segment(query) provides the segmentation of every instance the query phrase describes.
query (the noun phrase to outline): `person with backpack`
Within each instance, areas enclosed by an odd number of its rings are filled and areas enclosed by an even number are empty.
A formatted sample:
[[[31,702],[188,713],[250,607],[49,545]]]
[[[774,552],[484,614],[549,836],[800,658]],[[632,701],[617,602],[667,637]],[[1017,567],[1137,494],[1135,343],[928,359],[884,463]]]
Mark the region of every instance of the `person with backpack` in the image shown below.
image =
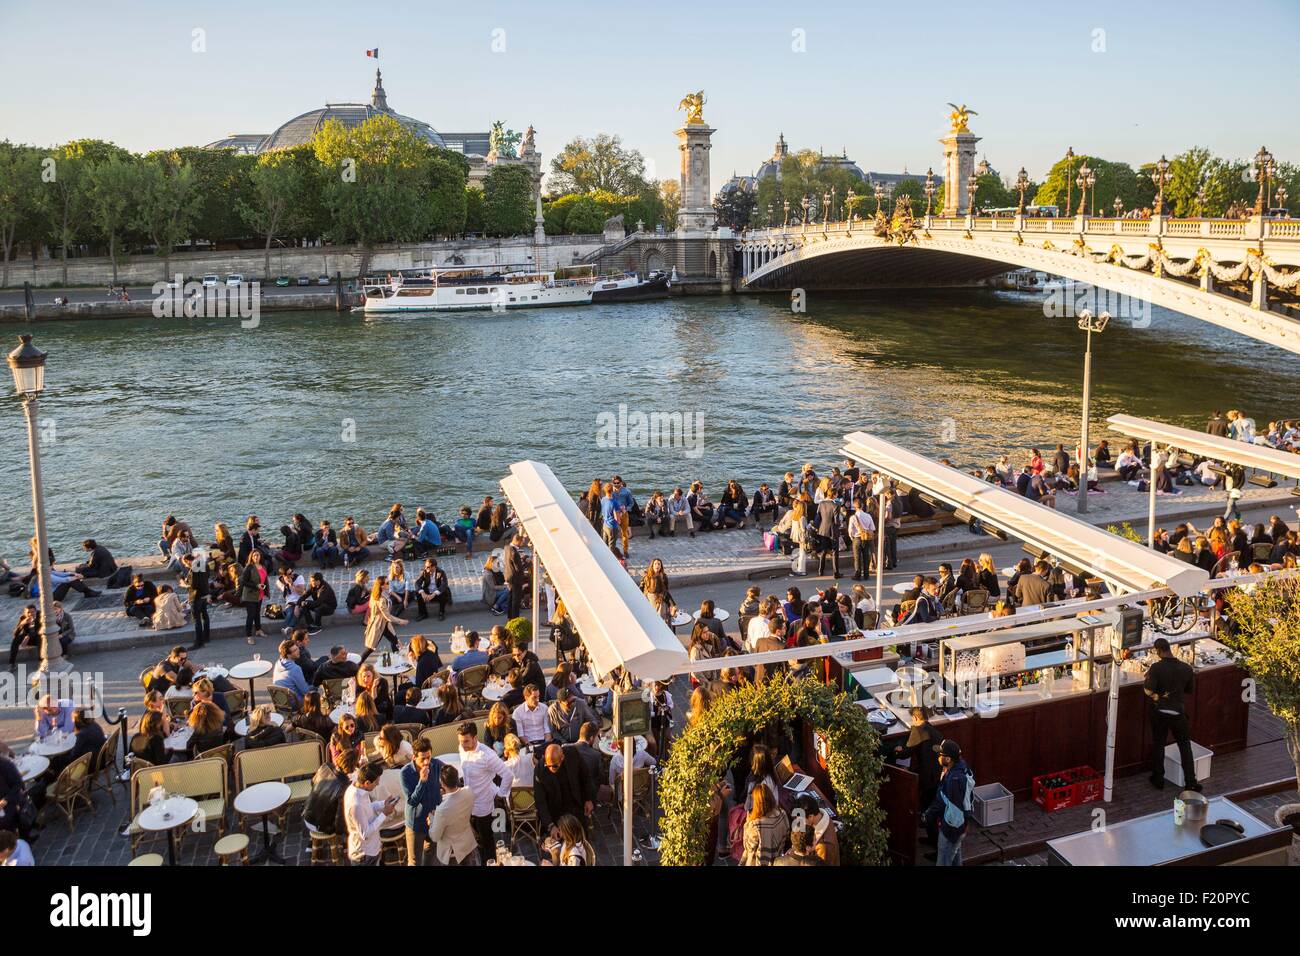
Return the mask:
[[[950,739],[945,739],[933,749],[939,756],[941,779],[935,798],[925,813],[925,821],[928,826],[937,819],[939,830],[936,866],[962,866],[961,846],[973,807],[974,775],[964,760],[959,743]]]

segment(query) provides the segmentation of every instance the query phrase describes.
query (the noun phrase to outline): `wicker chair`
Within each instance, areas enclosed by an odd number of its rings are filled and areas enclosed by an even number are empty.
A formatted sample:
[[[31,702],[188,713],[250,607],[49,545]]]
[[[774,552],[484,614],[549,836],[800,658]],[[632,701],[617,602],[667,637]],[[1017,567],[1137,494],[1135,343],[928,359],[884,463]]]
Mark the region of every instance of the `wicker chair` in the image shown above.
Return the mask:
[[[941,600],[941,610],[942,616],[947,617],[957,615],[957,607],[956,605],[958,592],[955,588],[947,593]]]
[[[296,698],[290,689],[272,683],[267,689],[270,699],[276,711],[288,717],[293,715],[298,707]]]
[[[398,723],[392,725],[399,731],[405,740],[412,742],[425,730],[429,728],[425,725],[417,723]]]
[[[102,790],[109,794],[114,805],[116,801],[115,786],[119,782],[116,756],[122,732],[120,723],[108,736],[98,752],[91,774],[90,785],[91,791]]]
[[[150,666],[141,671],[139,677],[139,681],[143,689],[148,690],[150,685],[152,675],[154,670],[154,666]]]
[[[503,654],[489,661],[489,667],[492,675],[504,678],[508,675],[510,670],[515,666],[513,658],[509,655]]]
[[[240,689],[232,689],[223,693],[228,708],[230,721],[233,723],[247,715],[247,691]]]
[[[172,697],[165,700],[166,706],[171,717],[182,720],[187,719],[193,702],[191,698],[185,697]]]
[[[540,821],[533,787],[512,787],[509,800],[509,817],[511,829],[511,845],[515,848],[521,831],[529,832],[535,845],[540,849],[541,838],[540,831]]]
[[[650,819],[649,803],[650,787],[650,779],[649,768],[642,768],[633,769],[633,805],[632,809],[634,816],[638,808]],[[618,812],[620,821],[622,819],[623,807],[622,797],[623,791],[623,776],[620,772],[615,778],[615,783],[613,787],[614,809]]]
[[[271,781],[283,782],[291,788],[290,800],[277,814],[282,830],[290,807],[306,800],[312,789],[312,777],[325,760],[325,750],[321,741],[303,741],[240,751],[235,756],[236,787],[241,791],[256,783]]]
[[[320,685],[320,689],[329,705],[330,710],[337,706],[342,700],[343,689],[347,680],[346,678],[325,679]]]
[[[458,750],[458,735],[457,730],[459,722],[428,728],[422,729],[419,736],[429,740],[431,745],[434,756]]]
[[[154,786],[163,786],[169,793],[185,795],[197,801],[200,813],[205,821],[216,821],[218,839],[225,834],[225,816],[229,791],[226,763],[219,759],[196,759],[159,766],[137,766],[134,762],[130,785],[130,801],[131,823],[128,828],[133,854],[146,832],[138,827],[135,821],[146,803],[149,792]],[[184,838],[189,828],[182,828],[177,831],[178,841]]]
[[[974,613],[981,612],[987,609],[989,601],[989,592],[982,588],[975,588],[963,592],[963,613]]]
[[[472,702],[476,702],[481,706],[484,702],[482,693],[487,681],[489,670],[489,664],[470,666],[459,673],[459,687],[461,696]]]
[[[47,794],[47,802],[41,811],[40,818],[52,807],[56,807],[65,815],[70,831],[75,831],[75,812],[79,804],[84,804],[86,808],[93,810],[94,806],[88,792],[92,774],[92,754],[83,754],[64,768]]]
[[[426,689],[436,686],[434,682],[444,683],[451,679],[452,672],[449,666],[432,675],[422,683],[421,688]]]
[[[1257,563],[1267,563],[1272,555],[1273,545],[1266,542],[1262,542],[1251,545],[1252,560]]]

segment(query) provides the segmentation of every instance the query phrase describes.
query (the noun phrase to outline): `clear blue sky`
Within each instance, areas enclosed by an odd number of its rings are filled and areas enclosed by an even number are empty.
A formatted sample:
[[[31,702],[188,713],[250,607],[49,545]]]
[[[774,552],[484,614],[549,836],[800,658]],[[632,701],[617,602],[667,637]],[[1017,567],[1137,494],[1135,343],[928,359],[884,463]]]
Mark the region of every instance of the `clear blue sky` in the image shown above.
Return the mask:
[[[496,118],[521,131],[531,122],[547,159],[574,135],[611,131],[646,155],[657,178],[677,176],[676,104],[687,91],[706,90],[705,118],[714,127],[714,187],[734,171],[749,172],[770,153],[778,131],[796,148],[845,149],[863,168],[884,171],[938,167],[949,102],[967,103],[980,114],[970,124],[990,162],[1006,175],[1024,165],[1038,178],[1067,148],[1136,164],[1198,144],[1228,157],[1247,157],[1265,143],[1278,158],[1300,162],[1300,131],[1294,116],[1300,55],[1300,4],[1290,0],[1235,6],[1205,1],[898,3],[565,2],[393,3],[292,2],[39,2],[0,0],[5,93],[0,94],[0,137],[44,145],[84,136],[108,139],[135,150],[209,142],[231,132],[268,133],[293,115],[330,102],[368,99],[375,65],[363,51],[378,46],[391,107],[447,131],[486,130]],[[192,52],[194,29],[205,30],[206,53]],[[492,53],[493,30],[504,30],[505,52]],[[804,31],[805,53],[792,50],[795,30]],[[1104,52],[1094,52],[1097,30],[1104,31]]]

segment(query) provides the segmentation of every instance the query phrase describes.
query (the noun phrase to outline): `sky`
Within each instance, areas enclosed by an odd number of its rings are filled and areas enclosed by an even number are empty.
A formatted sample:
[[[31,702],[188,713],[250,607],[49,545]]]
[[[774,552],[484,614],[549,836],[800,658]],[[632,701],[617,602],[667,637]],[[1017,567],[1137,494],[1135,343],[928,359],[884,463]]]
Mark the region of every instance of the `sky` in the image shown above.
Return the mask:
[[[749,173],[771,154],[778,132],[796,149],[844,150],[864,169],[886,172],[939,170],[950,102],[970,105],[981,153],[1006,177],[1023,166],[1038,180],[1067,149],[1137,165],[1197,144],[1228,158],[1246,158],[1266,144],[1278,159],[1300,162],[1300,126],[1293,121],[1300,76],[1300,2],[1267,0],[1239,8],[1204,1],[1038,2],[927,3],[621,2],[610,0],[449,3],[265,2],[39,2],[0,0],[0,46],[5,79],[0,86],[0,138],[46,146],[80,136],[106,139],[133,150],[204,144],[231,133],[268,133],[290,118],[328,102],[367,102],[377,66],[364,51],[378,46],[390,107],[445,131],[484,131],[497,119],[518,131],[534,124],[545,162],[575,136],[609,132],[645,154],[652,178],[677,177],[678,102],[688,91],[705,90],[704,118],[713,127],[712,172],[714,189],[734,172]]]

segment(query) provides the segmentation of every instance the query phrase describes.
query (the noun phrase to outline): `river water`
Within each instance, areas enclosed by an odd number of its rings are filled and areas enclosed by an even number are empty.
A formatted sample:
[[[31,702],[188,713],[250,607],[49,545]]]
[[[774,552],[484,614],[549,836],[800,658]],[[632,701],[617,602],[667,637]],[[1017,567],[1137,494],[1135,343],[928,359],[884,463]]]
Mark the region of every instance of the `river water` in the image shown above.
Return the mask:
[[[638,495],[701,478],[715,497],[728,477],[737,477],[748,491],[804,461],[838,463],[839,438],[860,428],[959,464],[986,463],[998,454],[1077,440],[1083,341],[1072,319],[1047,319],[1040,301],[1029,295],[965,290],[941,293],[811,294],[805,314],[792,314],[784,297],[715,297],[510,313],[372,317],[328,312],[266,313],[255,330],[231,320],[113,320],[37,324],[36,343],[51,353],[40,415],[50,542],[59,561],[79,556],[79,539],[92,535],[124,555],[149,551],[167,512],[189,521],[206,540],[216,519],[237,525],[254,512],[270,532],[297,511],[338,522],[348,512],[372,530],[393,501],[433,507],[443,521],[492,492],[509,464],[528,457],[548,463],[575,495],[595,477],[620,472]],[[1094,343],[1094,434],[1106,416],[1122,411],[1200,428],[1212,407],[1242,407],[1264,427],[1270,416],[1300,416],[1294,357],[1199,321],[1155,308],[1145,329],[1118,319]],[[0,553],[20,566],[31,527],[26,444],[20,408],[8,397],[0,414]],[[700,447],[604,447],[620,404],[635,412],[698,415]],[[8,340],[24,329],[0,325]]]

